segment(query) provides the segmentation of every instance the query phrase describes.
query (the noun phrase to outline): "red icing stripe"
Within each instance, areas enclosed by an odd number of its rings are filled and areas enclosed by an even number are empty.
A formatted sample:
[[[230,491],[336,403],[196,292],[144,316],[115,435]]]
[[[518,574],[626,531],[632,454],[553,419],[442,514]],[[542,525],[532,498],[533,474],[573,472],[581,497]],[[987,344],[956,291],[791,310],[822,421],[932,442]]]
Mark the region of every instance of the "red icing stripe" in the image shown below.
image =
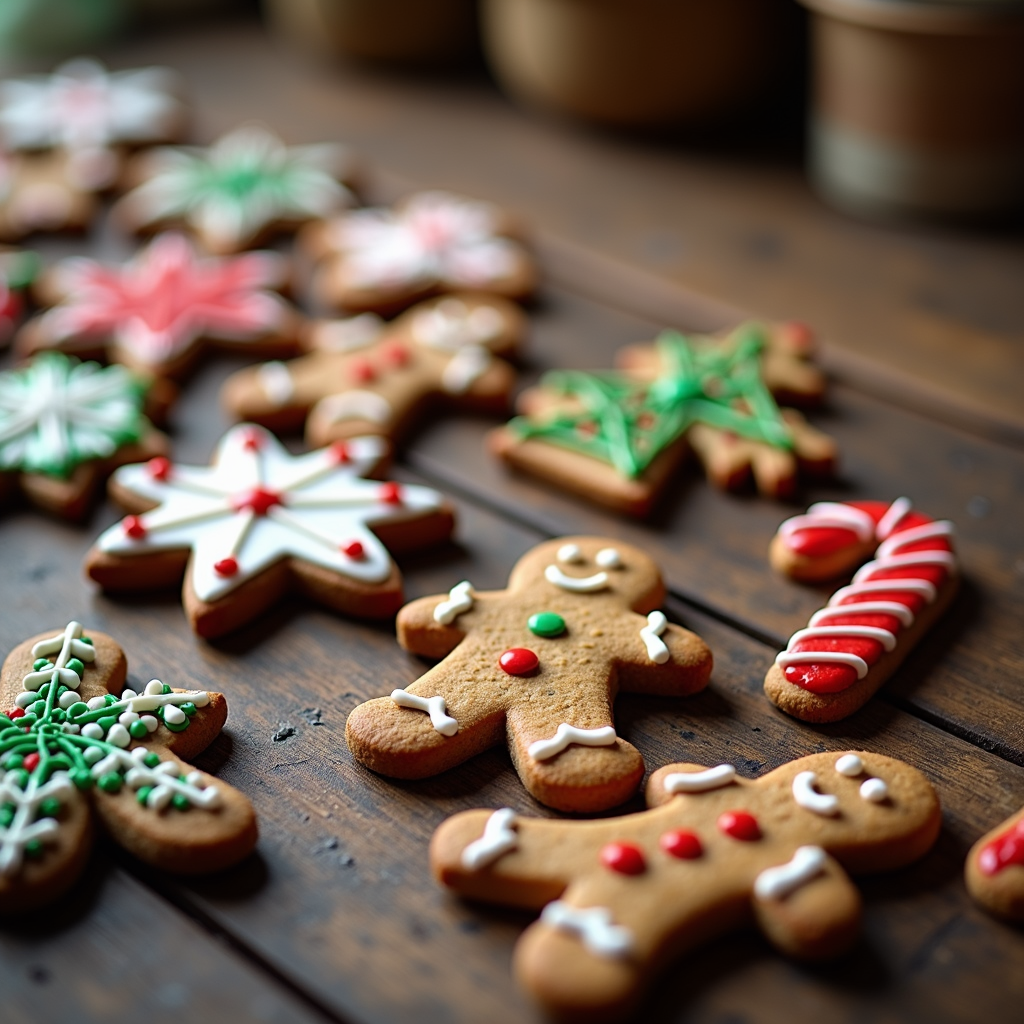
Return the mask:
[[[1012,865],[1024,866],[1024,820],[1021,820],[1005,832],[984,846],[980,852],[978,861],[981,871],[987,875],[993,875]]]

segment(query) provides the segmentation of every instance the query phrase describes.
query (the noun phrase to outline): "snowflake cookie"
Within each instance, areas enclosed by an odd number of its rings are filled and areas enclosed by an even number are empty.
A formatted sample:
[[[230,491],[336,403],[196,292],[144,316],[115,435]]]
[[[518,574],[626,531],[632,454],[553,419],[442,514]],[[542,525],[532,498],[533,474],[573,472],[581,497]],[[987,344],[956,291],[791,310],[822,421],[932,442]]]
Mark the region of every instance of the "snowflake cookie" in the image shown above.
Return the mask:
[[[5,660],[0,681],[0,807],[0,915],[55,901],[74,884],[87,862],[95,813],[108,833],[135,856],[165,871],[193,874],[218,870],[238,862],[252,850],[258,836],[255,816],[249,801],[234,789],[185,763],[214,741],[226,721],[227,707],[223,694],[172,688],[156,679],[137,689],[126,685],[126,658],[113,639],[99,632],[84,636],[81,624],[71,621],[62,631],[44,633],[17,646]]]
[[[296,353],[301,317],[276,291],[285,281],[285,264],[275,252],[256,252],[225,258],[198,256],[184,236],[170,233],[157,237],[130,262],[112,267],[82,256],[61,261],[42,280],[38,289],[55,305],[24,325],[16,337],[16,346],[23,353],[55,349],[86,357],[100,357],[123,364],[153,377],[181,378],[192,368],[206,346],[217,346],[233,352],[267,356]]]
[[[723,339],[688,337],[674,331],[663,331],[650,353],[628,353],[629,370],[600,372],[552,371],[518,399],[523,414],[490,435],[491,450],[514,468],[540,477],[618,511],[641,517],[648,515],[691,448],[696,453],[713,483],[726,490],[741,487],[752,477],[760,493],[775,497],[792,494],[800,473],[830,474],[837,458],[835,442],[809,425],[797,410],[780,408],[766,380],[763,354],[769,346],[768,330],[754,323]],[[774,386],[782,387],[783,379],[776,374]]]
[[[622,691],[685,697],[706,688],[712,669],[712,654],[699,636],[669,621],[658,608],[666,593],[654,561],[634,546],[602,537],[575,537],[545,542],[524,555],[512,570],[508,589],[498,592],[476,592],[466,580],[444,595],[425,597],[402,608],[397,621],[399,641],[408,651],[443,660],[410,686],[356,707],[347,719],[346,740],[355,757],[377,772],[402,779],[436,775],[495,745],[507,743],[521,780],[535,798],[562,811],[592,812],[620,804],[634,793],[644,774],[644,761],[636,748],[615,733],[612,710],[615,695]]]
[[[513,966],[521,983],[554,1017],[576,1020],[647,1019],[636,1007],[647,983],[673,956],[755,921],[768,939],[784,953],[809,960],[839,955],[855,941],[860,927],[861,898],[849,875],[898,869],[926,855],[940,833],[941,813],[936,791],[920,772],[900,761],[873,752],[817,753],[782,765],[757,780],[742,779],[731,765],[672,764],[655,771],[646,787],[648,810],[628,816],[581,822],[530,818],[511,809],[465,811],[442,824],[431,841],[430,862],[439,882],[465,897],[542,911],[517,944]]]
[[[128,172],[140,184],[115,204],[114,215],[128,230],[145,232],[171,225],[183,227],[196,236],[210,253],[231,254],[249,247],[281,231],[293,229],[313,219],[327,217],[356,202],[344,182],[353,178],[353,162],[348,150],[339,144],[327,144],[287,147],[276,135],[257,125],[247,125],[224,136],[207,149],[195,147],[160,148],[138,156]]]
[[[519,300],[529,297],[536,285],[537,272],[531,256],[517,239],[514,221],[496,206],[441,192],[423,192],[412,195],[392,209],[380,208],[354,210],[321,224],[312,224],[299,236],[299,248],[313,264],[312,291],[316,300],[330,307],[352,312],[373,311],[386,314],[400,311],[419,300],[443,292],[473,290]]]
[[[210,639],[240,627],[293,591],[347,614],[380,619],[394,614],[402,603],[401,577],[388,552],[427,548],[447,538],[454,527],[453,513],[439,493],[424,487],[363,479],[381,463],[387,447],[379,437],[356,438],[301,455],[292,455],[267,430],[245,423],[230,430],[220,442],[210,467],[180,466],[163,457],[116,471],[109,486],[112,496],[133,513],[101,535],[86,557],[86,573],[109,591],[143,591],[175,585],[184,577],[183,604],[196,633]]]
[[[120,172],[123,150],[179,139],[186,124],[186,109],[178,95],[179,85],[176,75],[168,69],[155,67],[110,73],[97,61],[79,58],[63,64],[50,75],[40,75],[0,82],[0,139],[8,150],[61,150],[68,158],[69,178],[85,191],[96,191],[114,185]]]
[[[70,519],[81,519],[92,506],[104,480],[117,466],[165,454],[168,448],[166,437],[151,427],[142,412],[146,386],[124,366],[103,367],[93,362],[84,363],[60,353],[41,353],[29,365],[0,373],[0,501],[21,491],[31,502]]]

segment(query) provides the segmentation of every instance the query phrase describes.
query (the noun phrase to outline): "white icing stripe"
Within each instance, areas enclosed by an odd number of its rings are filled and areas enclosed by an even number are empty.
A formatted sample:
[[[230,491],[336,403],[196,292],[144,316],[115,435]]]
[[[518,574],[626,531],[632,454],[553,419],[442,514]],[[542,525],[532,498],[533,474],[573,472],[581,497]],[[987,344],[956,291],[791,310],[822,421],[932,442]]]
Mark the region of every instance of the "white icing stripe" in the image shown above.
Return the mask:
[[[412,709],[427,713],[435,730],[443,736],[450,737],[456,734],[459,728],[457,720],[446,713],[446,703],[444,698],[440,696],[425,698],[409,693],[402,689],[394,689],[390,696],[394,703],[400,707]]]
[[[627,927],[613,924],[611,911],[606,907],[576,908],[560,899],[546,905],[540,918],[543,923],[556,930],[570,933],[578,937],[588,952],[600,957],[617,958],[628,956],[634,947],[634,935]]]
[[[487,820],[482,837],[470,843],[463,851],[461,857],[462,866],[467,870],[474,871],[487,866],[506,853],[517,847],[518,839],[515,829],[515,811],[507,807],[495,811]]]
[[[450,394],[464,394],[489,368],[494,360],[491,353],[481,345],[470,345],[458,350],[442,371],[441,381],[443,390]]]
[[[833,663],[848,666],[856,671],[858,679],[862,679],[866,676],[869,667],[864,659],[846,652],[830,651],[818,651],[792,652],[784,651],[777,656],[776,663],[783,669],[796,664],[804,664]]]
[[[862,760],[858,755],[850,753],[843,755],[836,760],[835,769],[838,773],[847,777],[855,777],[863,773],[864,768]]]
[[[647,625],[640,629],[640,635],[645,645],[649,659],[656,664],[665,664],[670,659],[670,653],[668,647],[661,638],[668,624],[666,616],[660,611],[652,611],[647,618]]]
[[[722,764],[712,768],[697,772],[671,773],[664,778],[664,787],[667,792],[672,794],[683,793],[699,793],[720,788],[732,783],[737,777],[736,769],[731,764]]]
[[[790,861],[783,865],[767,869],[759,874],[754,885],[754,892],[757,898],[763,900],[777,900],[783,898],[824,872],[827,862],[827,855],[820,846],[803,846],[798,848]]]
[[[900,532],[891,536],[880,544],[876,552],[876,557],[885,558],[895,554],[902,548],[922,541],[942,538],[947,540],[955,535],[955,527],[950,521],[946,520],[932,523],[926,523]]]
[[[801,530],[812,528],[838,528],[851,530],[857,535],[859,542],[865,543],[875,536],[875,523],[871,516],[864,510],[840,503],[830,502],[820,502],[810,506],[806,513],[790,518],[781,524],[778,531],[785,540]]]
[[[797,631],[790,639],[789,645],[790,649],[802,640],[835,637],[855,637],[875,640],[882,644],[886,651],[892,651],[896,645],[896,636],[890,631],[875,627],[855,625],[840,625],[838,626],[823,626],[807,628]]]
[[[393,413],[391,405],[382,395],[362,389],[354,389],[325,397],[318,404],[318,409],[327,423],[337,423],[347,419],[358,419],[377,424],[386,424],[392,419]]]
[[[435,608],[433,614],[434,620],[443,625],[450,625],[457,616],[473,608],[474,602],[471,583],[463,580],[450,590],[448,599],[439,603]]]
[[[861,798],[869,802],[878,803],[882,802],[888,798],[888,788],[884,780],[876,778],[870,778],[862,784],[859,791]]]
[[[535,761],[547,760],[559,754],[572,744],[592,747],[613,745],[617,739],[615,729],[612,725],[588,729],[579,728],[562,722],[552,738],[534,741],[528,748],[528,755]]]
[[[897,602],[884,601],[874,602],[869,601],[838,605],[830,605],[815,612],[809,621],[809,626],[815,626],[822,622],[833,618],[851,615],[885,614],[898,618],[904,627],[908,627],[914,622],[914,616],[908,607]]]
[[[892,578],[877,580],[862,580],[837,590],[828,604],[839,603],[846,598],[868,593],[893,592],[909,592],[918,594],[925,598],[926,602],[931,603],[938,593],[935,587],[930,581],[913,578]]]
[[[608,585],[609,579],[607,573],[603,571],[587,577],[580,578],[567,576],[558,566],[550,565],[545,568],[545,578],[551,583],[567,591],[579,593],[589,593],[603,589]]]
[[[911,509],[912,505],[911,501],[904,496],[895,500],[878,522],[875,532],[877,537],[880,541],[888,538]]]
[[[268,400],[277,406],[284,405],[294,397],[295,390],[293,381],[289,370],[285,363],[278,361],[272,361],[264,364],[257,369],[256,373],[259,384]]]
[[[923,551],[899,555],[893,555],[868,562],[857,571],[853,578],[854,583],[867,579],[874,571],[921,566],[938,565],[952,572],[956,565],[955,559],[951,551],[941,551]]]
[[[823,816],[831,816],[837,812],[839,804],[838,797],[832,794],[822,794],[816,790],[817,776],[814,771],[804,771],[797,774],[793,779],[792,788],[793,797],[798,805],[816,814]]]

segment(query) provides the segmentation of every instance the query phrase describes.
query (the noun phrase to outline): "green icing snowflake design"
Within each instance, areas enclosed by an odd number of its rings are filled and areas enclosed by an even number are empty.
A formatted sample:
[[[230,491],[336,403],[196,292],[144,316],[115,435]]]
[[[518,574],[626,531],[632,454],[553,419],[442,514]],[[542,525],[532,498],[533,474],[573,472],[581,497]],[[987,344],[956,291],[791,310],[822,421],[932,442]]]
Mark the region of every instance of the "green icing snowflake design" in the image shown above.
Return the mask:
[[[33,645],[34,668],[23,680],[24,691],[15,699],[15,707],[0,715],[0,764],[5,772],[0,782],[0,877],[16,875],[26,858],[42,857],[47,839],[57,835],[61,806],[79,790],[87,790],[95,784],[106,793],[118,793],[125,785],[135,792],[139,804],[159,814],[170,807],[184,812],[194,806],[211,809],[220,804],[220,793],[214,785],[204,785],[201,772],[180,773],[180,766],[141,745],[128,751],[133,740],[144,740],[162,724],[176,733],[186,729],[197,708],[210,704],[209,694],[204,691],[177,692],[155,679],[139,693],[127,687],[119,698],[107,693],[83,702],[78,691],[88,664],[96,660],[93,644],[77,622],[70,622],[62,633]]]
[[[0,470],[34,472],[65,477],[84,461],[111,456],[120,446],[139,440],[148,424],[141,411],[146,388],[143,382],[121,365],[103,367],[93,362],[83,362],[58,352],[40,354],[26,367],[0,373]]]
[[[538,438],[610,463],[626,478],[637,478],[665,448],[678,439],[695,423],[701,423],[785,450],[793,450],[792,433],[761,376],[760,356],[765,344],[759,328],[752,326],[741,332],[730,345],[700,345],[676,331],[664,331],[656,341],[662,371],[654,381],[614,372],[553,371],[542,377],[541,386],[561,396],[574,399],[579,408],[541,420],[517,416],[508,426],[522,438]]]
[[[153,176],[126,197],[146,224],[173,219],[182,220],[223,249],[239,247],[277,221],[326,217],[339,208],[355,203],[353,195],[337,180],[339,169],[348,162],[344,147],[328,144],[289,148],[266,130],[251,125],[227,134],[207,150],[191,147],[168,148],[152,154]]]

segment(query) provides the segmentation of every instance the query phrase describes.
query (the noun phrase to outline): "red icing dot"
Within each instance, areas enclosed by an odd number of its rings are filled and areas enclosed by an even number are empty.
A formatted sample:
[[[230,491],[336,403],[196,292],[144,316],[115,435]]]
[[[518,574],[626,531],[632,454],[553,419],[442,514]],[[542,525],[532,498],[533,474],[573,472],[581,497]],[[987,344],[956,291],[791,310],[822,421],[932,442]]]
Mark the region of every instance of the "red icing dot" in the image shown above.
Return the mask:
[[[38,766],[40,759],[39,753],[33,752],[26,755],[23,760],[23,766],[27,771],[31,772]]]
[[[353,379],[357,382],[364,383],[372,381],[376,375],[376,371],[370,362],[364,359],[358,359],[352,361],[350,365],[350,373]]]
[[[407,365],[410,357],[408,349],[400,343],[397,342],[384,348],[382,352],[382,356],[385,361],[393,366],[400,367]]]
[[[352,559],[361,559],[365,554],[363,544],[357,540],[352,540],[341,545],[340,550],[347,556]]]
[[[158,456],[149,460],[147,467],[150,475],[154,480],[161,481],[167,480],[170,474],[172,464],[170,459],[164,456]]]
[[[237,510],[250,509],[257,515],[265,515],[273,507],[282,503],[281,496],[277,493],[261,486],[257,486],[250,491],[232,498],[232,505]]]
[[[349,462],[351,458],[348,444],[343,441],[337,441],[331,445],[330,449],[331,455],[335,462],[339,464],[345,464]]]
[[[136,515],[127,515],[122,522],[122,527],[126,535],[131,538],[137,540],[143,539],[147,535],[147,530],[140,517]]]
[[[719,829],[725,834],[742,841],[753,841],[761,838],[761,832],[756,818],[748,812],[739,810],[726,812],[719,816],[717,823]]]
[[[782,331],[783,335],[793,349],[797,351],[804,351],[812,347],[814,340],[814,334],[809,326],[799,321],[790,321],[782,325]]]
[[[614,842],[605,845],[600,852],[601,863],[610,870],[627,875],[637,875],[643,873],[646,869],[646,863],[643,853],[640,848],[633,844],[618,842]]]
[[[980,852],[978,862],[981,871],[986,875],[994,875],[1011,865],[1024,865],[1024,820],[1021,820],[1005,832],[984,846]]]
[[[382,484],[379,497],[382,502],[389,504],[402,504],[402,494],[400,485],[392,482]]]
[[[263,438],[261,434],[253,429],[247,432],[243,442],[243,449],[250,451],[259,451],[263,446]]]
[[[681,859],[694,859],[702,855],[703,848],[699,838],[694,832],[682,829],[667,832],[662,835],[659,842],[662,849],[671,856]]]
[[[234,557],[227,557],[214,563],[214,572],[221,576],[226,577],[235,575],[238,571],[239,567],[237,561]]]
[[[14,720],[25,716],[26,713],[24,709],[16,707],[6,713],[9,719]]]
[[[539,659],[533,651],[525,648],[513,648],[506,651],[500,656],[499,663],[503,670],[510,675],[525,675],[533,671],[538,667]]]

